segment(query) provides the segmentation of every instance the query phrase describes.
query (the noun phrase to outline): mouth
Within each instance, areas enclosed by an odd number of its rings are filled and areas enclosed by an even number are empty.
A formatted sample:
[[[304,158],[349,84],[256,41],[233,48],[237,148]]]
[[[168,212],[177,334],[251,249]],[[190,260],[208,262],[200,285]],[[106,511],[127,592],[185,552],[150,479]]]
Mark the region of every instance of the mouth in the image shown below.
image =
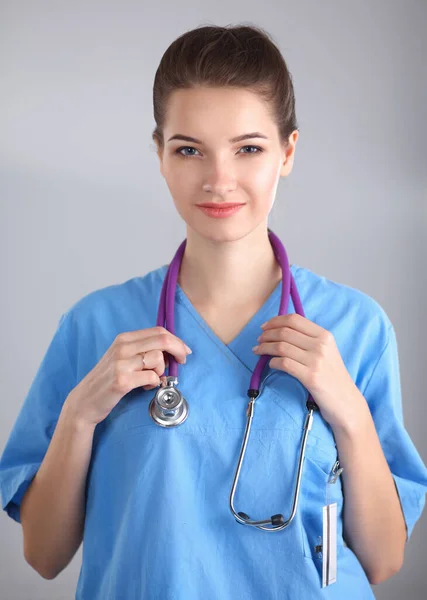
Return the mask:
[[[209,202],[205,203],[198,204],[195,206],[210,208],[230,208],[238,206],[242,206],[245,204],[243,203],[216,203]]]
[[[240,210],[245,204],[217,203],[218,204],[211,203],[207,203],[202,205],[195,205],[199,208],[208,216],[214,218],[223,218],[228,217],[234,214]]]

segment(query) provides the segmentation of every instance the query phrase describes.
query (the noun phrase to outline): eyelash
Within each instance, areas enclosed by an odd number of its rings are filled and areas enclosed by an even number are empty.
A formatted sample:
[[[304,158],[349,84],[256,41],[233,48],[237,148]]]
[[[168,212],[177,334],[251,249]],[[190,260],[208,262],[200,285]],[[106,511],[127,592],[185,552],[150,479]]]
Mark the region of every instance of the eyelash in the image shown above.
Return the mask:
[[[198,150],[197,149],[191,146],[185,146],[178,148],[175,152],[175,153],[180,155],[185,158],[190,158],[194,156],[196,155],[186,155],[181,153],[181,150],[190,148],[196,150]],[[261,148],[257,146],[250,145],[246,145],[239,149],[246,148],[256,148],[258,152],[254,152],[242,153],[243,154],[258,154],[263,152],[264,150]]]

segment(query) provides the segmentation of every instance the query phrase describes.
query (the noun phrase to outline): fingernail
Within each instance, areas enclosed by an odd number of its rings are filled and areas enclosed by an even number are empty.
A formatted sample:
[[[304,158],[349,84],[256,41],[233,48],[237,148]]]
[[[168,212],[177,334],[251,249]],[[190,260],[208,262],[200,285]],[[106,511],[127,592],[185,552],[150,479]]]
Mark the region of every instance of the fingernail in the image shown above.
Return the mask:
[[[254,351],[258,350],[259,346],[257,345],[253,347],[252,350]]]
[[[184,344],[187,351],[187,352],[191,354],[192,352],[192,350],[185,344]]]
[[[268,323],[268,322],[266,322],[264,323],[259,327],[264,328]]]

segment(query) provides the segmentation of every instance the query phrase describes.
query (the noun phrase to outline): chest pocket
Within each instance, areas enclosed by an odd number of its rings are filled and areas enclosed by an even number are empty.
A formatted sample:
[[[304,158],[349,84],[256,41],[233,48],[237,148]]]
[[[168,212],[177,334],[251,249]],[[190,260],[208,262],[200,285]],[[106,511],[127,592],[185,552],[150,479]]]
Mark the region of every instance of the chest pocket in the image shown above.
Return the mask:
[[[305,456],[302,473],[300,493],[296,519],[301,532],[303,552],[304,556],[314,561],[320,577],[322,572],[322,555],[321,551],[323,531],[323,506],[337,502],[337,557],[344,551],[345,545],[342,534],[343,492],[341,477],[334,477],[333,471],[337,469],[338,454],[332,429],[328,423],[324,420],[320,411],[314,411],[312,427],[308,435]],[[269,390],[272,394],[277,410],[284,412],[287,418],[286,427],[294,428],[296,443],[301,444],[305,420],[307,413],[306,403],[308,396],[308,391],[297,379],[283,372],[275,370],[266,380]]]

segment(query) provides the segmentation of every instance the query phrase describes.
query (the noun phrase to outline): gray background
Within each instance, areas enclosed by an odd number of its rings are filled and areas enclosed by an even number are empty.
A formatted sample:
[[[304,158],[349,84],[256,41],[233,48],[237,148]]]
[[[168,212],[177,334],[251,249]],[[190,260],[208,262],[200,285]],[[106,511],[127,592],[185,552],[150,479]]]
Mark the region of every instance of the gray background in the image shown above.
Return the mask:
[[[427,3],[421,0],[339,2],[217,1],[209,6],[189,0],[184,3],[61,1],[11,1],[1,3],[0,38],[2,109],[0,113],[1,221],[1,353],[0,450],[4,445],[61,314],[74,302],[92,290],[138,276],[169,262],[185,234],[185,226],[176,211],[160,171],[153,141],[152,84],[163,51],[181,33],[202,24],[235,25],[244,22],[262,26],[273,36],[288,62],[294,81],[300,131],[293,173],[280,181],[269,224],[285,243],[291,262],[368,293],[383,306],[397,331],[406,427],[423,459],[427,459],[425,431],[426,247],[426,108]],[[0,562],[1,600],[73,599],[81,561],[81,547],[69,566],[53,581],[44,580],[23,560],[21,527],[1,513],[0,520]],[[427,510],[416,526],[407,548],[404,567],[396,576],[373,588],[378,599],[424,599],[426,590]]]

